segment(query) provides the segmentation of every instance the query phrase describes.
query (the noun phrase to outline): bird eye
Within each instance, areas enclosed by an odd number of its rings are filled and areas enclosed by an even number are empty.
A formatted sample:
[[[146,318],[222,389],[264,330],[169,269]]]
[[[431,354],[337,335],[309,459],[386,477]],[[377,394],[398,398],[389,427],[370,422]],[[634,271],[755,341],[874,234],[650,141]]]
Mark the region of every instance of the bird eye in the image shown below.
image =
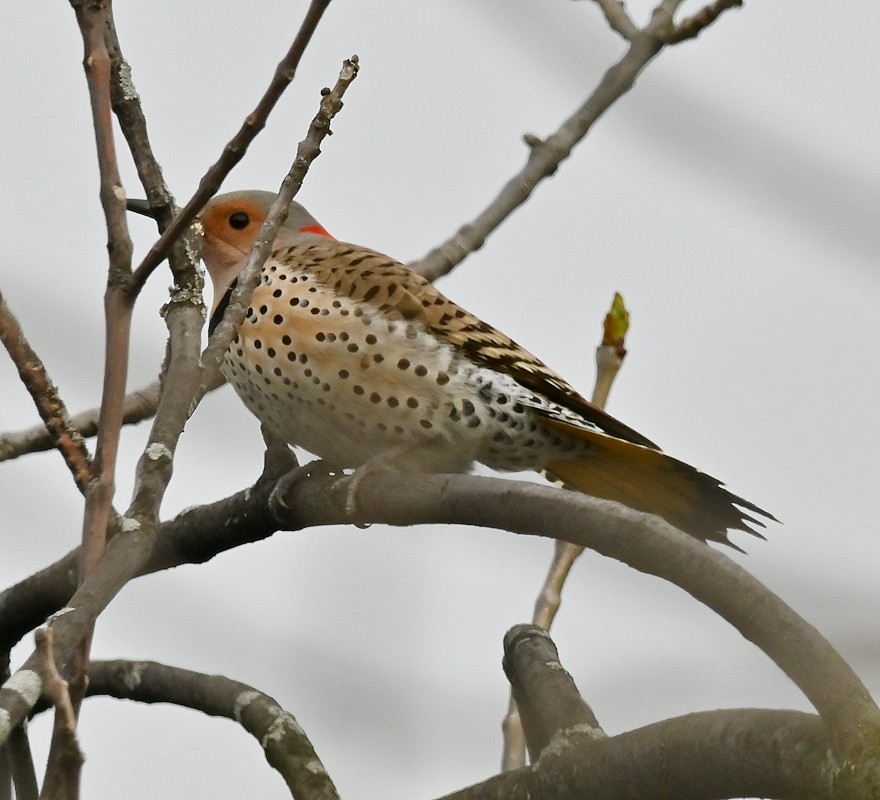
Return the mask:
[[[250,219],[247,213],[243,212],[235,212],[229,216],[229,223],[232,228],[239,230],[246,228],[250,222]]]

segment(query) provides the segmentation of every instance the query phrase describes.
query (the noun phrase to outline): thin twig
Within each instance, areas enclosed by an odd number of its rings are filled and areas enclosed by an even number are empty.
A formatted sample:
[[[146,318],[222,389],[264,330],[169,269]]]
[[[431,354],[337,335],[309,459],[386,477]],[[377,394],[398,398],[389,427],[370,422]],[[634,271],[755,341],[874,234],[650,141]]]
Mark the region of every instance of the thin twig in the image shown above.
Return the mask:
[[[121,533],[110,539],[100,563],[74,594],[65,613],[52,620],[59,660],[64,664],[89,631],[100,613],[130,579],[141,573],[151,554],[159,527],[158,512],[164,490],[170,477],[173,457],[179,435],[194,406],[194,398],[201,396],[211,375],[210,363],[197,369],[200,324],[194,325],[197,308],[183,299],[169,303],[166,319],[171,330],[172,347],[167,374],[168,381],[176,390],[162,393],[148,444],[140,460],[133,500],[121,523]],[[324,94],[319,111],[298,151],[297,159],[286,180],[285,190],[296,190],[312,160],[320,153],[319,144],[329,131],[329,118],[341,108],[340,97],[357,72],[357,62],[355,58],[344,64],[336,90]],[[21,722],[39,698],[41,684],[36,668],[37,656],[33,652],[17,672],[0,688],[0,743],[6,740],[11,729]],[[219,349],[219,329],[229,322],[228,317],[212,338],[209,348]],[[221,352],[213,356],[219,361]]]
[[[603,333],[601,342],[596,351],[596,377],[591,402],[600,409],[604,409],[612,386],[626,355],[625,338],[629,325],[629,313],[620,294],[616,292],[610,308],[603,321]],[[554,543],[554,555],[546,577],[535,604],[532,623],[549,632],[560,606],[563,587],[573,565],[583,552],[584,547],[557,539]],[[502,722],[502,770],[507,771],[521,767],[526,763],[526,742],[520,713],[511,690],[507,714]]]
[[[552,134],[543,140],[533,136],[529,141],[529,154],[525,165],[501,190],[485,209],[470,222],[464,225],[449,239],[409,266],[430,280],[434,280],[452,270],[471,253],[481,248],[490,234],[515,210],[529,198],[538,184],[555,173],[560,164],[586,135],[596,121],[611,105],[632,88],[639,74],[669,41],[674,29],[673,16],[682,0],[662,0],[655,9],[649,22],[644,28],[632,31],[623,23],[629,46],[622,58],[606,72],[596,88],[582,105]],[[599,4],[613,12],[612,0]]]
[[[306,138],[299,143],[295,159],[282,184],[256,240],[245,267],[240,276],[222,320],[212,335],[201,359],[206,366],[219,365],[245,315],[248,303],[259,278],[259,274],[270,253],[278,231],[286,216],[289,205],[301,187],[305,175],[311,164],[321,154],[320,145],[324,138],[331,133],[329,124],[342,107],[342,98],[348,88],[357,76],[359,68],[359,60],[357,54],[345,60],[334,88],[323,90],[318,114],[312,119]]]
[[[39,800],[39,790],[35,768],[26,726],[22,724],[12,732],[8,744],[8,754],[13,784],[15,791],[15,800]]]
[[[105,331],[104,375],[101,400],[100,425],[85,503],[82,528],[82,547],[79,568],[80,584],[93,571],[103,555],[112,518],[116,467],[123,413],[122,404],[127,380],[132,306],[123,292],[131,273],[132,242],[128,234],[124,194],[114,145],[110,91],[111,64],[103,35],[110,13],[110,0],[70,0],[82,37],[84,49],[83,65],[89,93],[100,180],[99,194],[108,235],[109,266],[104,301]],[[65,750],[52,750],[59,757],[50,761],[46,773],[54,776],[53,781],[68,788],[64,795],[72,800],[78,797],[79,766],[63,755]],[[94,619],[75,645],[75,656],[68,664],[75,693],[84,688],[84,676],[89,659]],[[78,711],[81,694],[73,694],[73,708]]]
[[[271,83],[254,110],[245,120],[238,132],[226,145],[220,157],[206,172],[193,196],[176,216],[147,254],[132,276],[130,292],[134,294],[138,293],[148,277],[166,256],[171,245],[193,221],[206,202],[216,193],[226,176],[244,155],[249,145],[265,125],[268,116],[284,91],[293,79],[303,54],[330,0],[312,0],[300,29],[289,50],[277,67]]]
[[[743,0],[718,0],[706,6],[698,12],[676,24],[666,41],[670,44],[675,44],[696,37],[703,30],[717,19],[722,13],[733,8],[741,7]]]
[[[47,768],[40,797],[46,800],[65,798],[72,800],[78,796],[79,775],[84,758],[77,739],[77,719],[68,682],[62,678],[56,667],[54,649],[54,636],[51,628],[40,628],[35,633],[39,673],[42,679],[43,692],[55,709],[53,731]]]
[[[630,41],[638,34],[638,28],[627,13],[624,5],[623,0],[594,0],[602,11],[610,27],[625,39]]]
[[[19,431],[0,434],[0,461],[9,460],[28,454],[48,450],[54,445],[52,434],[47,428],[48,423]],[[158,402],[160,383],[156,381],[125,396],[123,404],[123,424],[135,424],[153,416]],[[97,435],[99,419],[99,409],[95,408],[76,414],[68,419],[69,427],[72,437],[88,438]]]
[[[42,361],[29,344],[18,322],[0,292],[0,339],[6,348],[45,425],[42,429],[53,446],[57,447],[81,492],[86,490],[91,468],[91,459],[82,437],[77,431],[69,416],[66,408]]]
[[[291,713],[285,710],[270,696],[248,685],[220,675],[209,675],[149,661],[95,661],[90,668],[89,696],[103,695],[146,703],[168,703],[200,711],[209,715],[234,720],[259,742],[270,765],[279,772],[289,788],[292,797],[313,800],[338,800],[336,789],[305,732]]]

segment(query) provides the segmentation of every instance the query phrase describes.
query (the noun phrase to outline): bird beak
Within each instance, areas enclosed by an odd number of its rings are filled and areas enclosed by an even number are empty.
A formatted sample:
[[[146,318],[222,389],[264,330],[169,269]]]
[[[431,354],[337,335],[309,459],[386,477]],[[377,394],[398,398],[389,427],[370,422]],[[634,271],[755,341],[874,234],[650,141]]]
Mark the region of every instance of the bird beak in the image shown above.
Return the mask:
[[[149,205],[148,201],[143,199],[127,199],[126,204],[128,211],[153,218],[155,216]]]

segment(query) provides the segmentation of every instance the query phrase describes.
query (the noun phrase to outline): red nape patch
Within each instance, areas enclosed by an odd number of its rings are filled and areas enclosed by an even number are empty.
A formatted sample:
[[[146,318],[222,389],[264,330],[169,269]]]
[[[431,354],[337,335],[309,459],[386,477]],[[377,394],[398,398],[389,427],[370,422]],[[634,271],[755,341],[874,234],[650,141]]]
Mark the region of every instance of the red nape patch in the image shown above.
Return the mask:
[[[309,226],[305,226],[299,229],[300,232],[317,234],[318,235],[325,236],[329,238],[335,238],[321,226],[319,225],[311,225]]]

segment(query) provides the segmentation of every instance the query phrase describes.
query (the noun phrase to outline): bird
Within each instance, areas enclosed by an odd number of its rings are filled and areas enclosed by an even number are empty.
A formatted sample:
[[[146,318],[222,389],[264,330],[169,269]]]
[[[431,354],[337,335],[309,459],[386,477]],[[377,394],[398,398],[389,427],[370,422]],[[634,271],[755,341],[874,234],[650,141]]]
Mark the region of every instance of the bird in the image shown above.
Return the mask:
[[[566,381],[504,333],[448,299],[432,283],[397,260],[365,247],[335,239],[299,202],[292,201],[262,271],[245,316],[224,357],[222,372],[248,409],[275,435],[356,476],[372,469],[427,473],[467,472],[477,461],[496,471],[534,470],[567,488],[656,515],[696,539],[733,545],[726,532],[737,529],[757,535],[773,515],[727,490],[718,480],[661,451],[651,440],[586,400]],[[201,211],[202,257],[213,286],[209,332],[218,325],[276,195],[268,191],[246,190],[215,195]],[[145,201],[129,201],[130,210],[148,213]]]

